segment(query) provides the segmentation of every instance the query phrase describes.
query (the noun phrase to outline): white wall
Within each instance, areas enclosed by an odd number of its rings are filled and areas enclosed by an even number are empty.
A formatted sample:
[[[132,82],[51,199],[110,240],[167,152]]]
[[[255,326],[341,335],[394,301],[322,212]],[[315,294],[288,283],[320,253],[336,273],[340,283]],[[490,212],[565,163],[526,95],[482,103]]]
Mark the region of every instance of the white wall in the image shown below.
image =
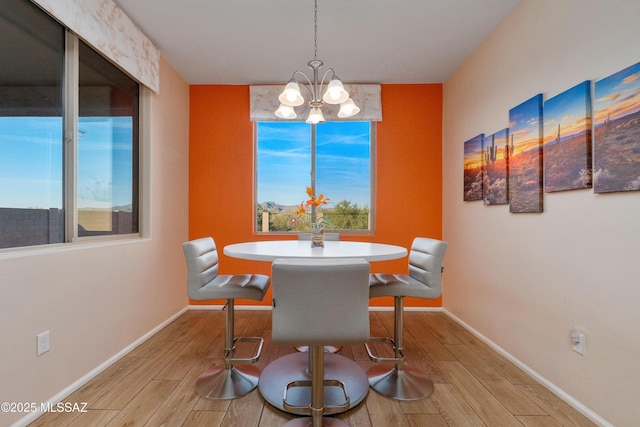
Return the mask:
[[[165,61],[161,61],[161,86],[159,95],[151,95],[151,130],[143,168],[148,178],[143,191],[148,196],[143,204],[150,219],[143,238],[97,244],[72,244],[59,247],[40,247],[0,255],[0,402],[45,402],[59,393],[188,305],[185,288],[186,274],[181,243],[188,239],[188,153],[189,89],[187,84]],[[36,357],[36,334],[51,330],[51,351]],[[0,425],[8,425],[28,414],[0,413]]]
[[[443,152],[443,236],[450,243],[446,261],[444,307],[571,397],[597,420],[619,426],[636,426],[640,421],[639,391],[640,373],[640,192],[595,195],[591,189],[545,194],[543,214],[509,214],[507,206],[483,206],[481,202],[463,202],[463,142],[480,133],[491,134],[508,126],[508,110],[540,92],[547,99],[585,80],[598,80],[640,61],[640,3],[636,0],[523,0],[505,20],[444,84]],[[586,334],[586,354],[581,356],[572,351],[568,335],[571,324],[582,328]]]

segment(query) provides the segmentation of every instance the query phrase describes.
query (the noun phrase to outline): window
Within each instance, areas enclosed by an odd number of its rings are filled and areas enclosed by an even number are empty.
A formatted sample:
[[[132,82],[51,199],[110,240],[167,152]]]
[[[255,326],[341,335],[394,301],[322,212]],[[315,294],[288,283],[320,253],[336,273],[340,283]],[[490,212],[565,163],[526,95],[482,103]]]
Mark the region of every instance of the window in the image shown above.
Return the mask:
[[[344,232],[369,232],[373,230],[373,145],[373,126],[371,122],[328,122],[314,126],[303,122],[256,122],[257,165],[256,170],[256,232],[288,232],[309,231],[309,217],[295,215],[300,203],[308,199],[305,190],[307,186],[315,187],[315,192],[329,198],[330,202],[321,208],[321,214],[329,219],[337,231]]]
[[[77,190],[78,236],[137,233],[138,229],[138,179],[138,84],[81,41],[79,47],[79,105],[77,155]]]
[[[138,233],[138,126],[139,84],[102,57],[32,3],[21,0],[6,0],[0,10],[0,172],[0,248],[27,246],[67,242],[88,236]]]

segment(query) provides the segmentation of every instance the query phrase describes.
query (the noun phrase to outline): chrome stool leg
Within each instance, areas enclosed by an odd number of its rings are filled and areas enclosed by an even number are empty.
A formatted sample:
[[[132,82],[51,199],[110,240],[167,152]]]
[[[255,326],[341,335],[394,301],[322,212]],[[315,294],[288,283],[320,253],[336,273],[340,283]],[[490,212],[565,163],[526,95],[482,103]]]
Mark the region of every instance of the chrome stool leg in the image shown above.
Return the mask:
[[[231,399],[243,396],[247,394],[257,387],[260,374],[260,370],[255,366],[248,364],[235,365],[234,363],[253,363],[258,360],[262,349],[263,342],[262,338],[246,337],[234,338],[234,300],[229,298],[226,302],[225,349],[224,366],[211,368],[200,375],[196,382],[196,392],[201,396],[210,399]],[[243,359],[234,358],[235,342],[254,342],[260,344],[255,354],[251,358]]]
[[[287,385],[287,392],[291,387],[311,386],[311,405],[308,407],[297,407],[288,405],[286,392],[283,400],[286,411],[302,414],[303,413],[310,413],[312,417],[297,418],[292,420],[285,424],[285,427],[341,427],[349,425],[340,419],[329,417],[324,417],[325,410],[324,395],[324,389],[325,385],[336,386],[341,388],[345,395],[345,402],[339,410],[343,411],[348,409],[350,404],[350,400],[344,384],[339,381],[324,379],[324,354],[325,350],[323,346],[311,346],[309,351],[311,362],[310,368],[312,377],[311,381],[296,381]]]
[[[367,374],[371,388],[384,396],[399,400],[418,400],[429,396],[434,390],[433,382],[428,378],[426,374],[418,369],[404,365],[403,344],[402,340],[403,332],[403,308],[404,297],[397,295],[394,299],[394,339],[384,338],[372,338],[371,341],[384,342],[391,342],[394,347],[394,358],[382,358],[374,355],[366,343],[365,346],[372,361],[379,363],[368,370]]]

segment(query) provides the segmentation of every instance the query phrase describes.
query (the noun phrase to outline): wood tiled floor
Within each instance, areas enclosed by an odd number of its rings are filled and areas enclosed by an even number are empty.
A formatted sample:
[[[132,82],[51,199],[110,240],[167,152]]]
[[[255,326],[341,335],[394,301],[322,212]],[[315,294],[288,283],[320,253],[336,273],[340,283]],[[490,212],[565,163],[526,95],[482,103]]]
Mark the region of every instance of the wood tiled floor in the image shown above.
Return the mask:
[[[393,426],[528,426],[532,427],[561,426],[591,426],[595,425],[525,373],[442,313],[430,312],[405,312],[405,342],[407,363],[420,367],[432,376],[436,389],[430,397],[418,401],[402,402],[391,400],[371,391],[362,403],[339,417],[352,426],[388,427]],[[224,336],[224,312],[194,310],[186,313],[64,400],[68,402],[87,402],[88,413],[48,413],[33,422],[32,426],[221,426],[262,427],[281,426],[293,417],[266,404],[256,389],[240,399],[219,401],[200,398],[194,393],[196,377],[208,367],[222,363]],[[265,339],[263,354],[257,366],[262,369],[273,359],[295,350],[289,347],[270,345],[271,312],[257,311],[236,311],[236,335],[261,336]],[[373,336],[390,336],[393,326],[393,314],[389,312],[371,312],[371,331]],[[344,347],[340,354],[352,358],[365,369],[371,366],[363,346]],[[241,348],[240,353],[250,353],[252,348]]]

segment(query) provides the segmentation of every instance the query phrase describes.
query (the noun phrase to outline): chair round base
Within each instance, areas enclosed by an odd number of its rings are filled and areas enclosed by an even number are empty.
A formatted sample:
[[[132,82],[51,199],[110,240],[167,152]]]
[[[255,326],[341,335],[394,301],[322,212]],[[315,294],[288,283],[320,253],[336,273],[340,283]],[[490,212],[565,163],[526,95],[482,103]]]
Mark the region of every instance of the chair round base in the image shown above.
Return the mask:
[[[427,397],[433,392],[434,388],[433,382],[429,379],[425,373],[415,368],[409,366],[405,366],[400,370],[396,369],[394,365],[376,365],[368,370],[367,374],[371,388],[380,394],[387,397],[398,400],[419,400]]]
[[[309,353],[291,353],[276,359],[264,368],[260,377],[258,388],[260,393],[267,402],[274,407],[284,411],[283,396],[289,382],[311,380],[309,372]],[[350,400],[349,409],[354,407],[364,400],[369,390],[369,385],[366,374],[358,364],[352,360],[340,355],[331,353],[324,353],[324,379],[338,379],[345,384]],[[339,412],[329,408],[344,404],[344,392],[336,387],[324,387],[324,403],[326,408],[325,415],[332,415]],[[311,405],[311,387],[297,387],[289,390],[289,403],[294,406],[304,407]]]
[[[290,421],[285,424],[284,427],[309,427],[313,426],[313,422],[311,417],[306,417],[304,418],[297,418]],[[322,427],[350,427],[347,423],[339,419],[334,418],[330,417],[322,417]]]
[[[208,370],[201,374],[196,382],[196,391],[198,395],[208,399],[231,399],[244,396],[257,387],[261,370],[252,365],[237,365],[227,369],[224,367],[215,367]]]

